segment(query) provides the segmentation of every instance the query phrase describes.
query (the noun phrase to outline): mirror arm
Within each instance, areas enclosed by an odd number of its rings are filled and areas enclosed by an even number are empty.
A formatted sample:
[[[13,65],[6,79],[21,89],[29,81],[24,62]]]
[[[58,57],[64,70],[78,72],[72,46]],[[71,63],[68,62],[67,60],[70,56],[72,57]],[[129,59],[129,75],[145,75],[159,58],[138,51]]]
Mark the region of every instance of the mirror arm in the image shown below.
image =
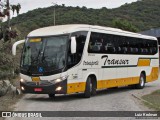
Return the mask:
[[[26,40],[21,40],[16,42],[15,42],[12,47],[12,53],[15,57],[16,53],[16,49],[18,45],[24,43],[25,41]]]

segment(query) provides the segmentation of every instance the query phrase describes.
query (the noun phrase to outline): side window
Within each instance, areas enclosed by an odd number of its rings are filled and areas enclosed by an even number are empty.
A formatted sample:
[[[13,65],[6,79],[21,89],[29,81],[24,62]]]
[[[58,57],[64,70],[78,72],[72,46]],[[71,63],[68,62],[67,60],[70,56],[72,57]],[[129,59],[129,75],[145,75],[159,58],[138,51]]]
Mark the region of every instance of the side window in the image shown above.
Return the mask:
[[[146,40],[140,39],[141,43],[141,54],[144,55],[145,55],[146,51],[145,48]]]
[[[127,39],[129,42],[128,48],[129,46],[128,50],[129,48],[128,53],[129,54],[139,54],[139,50],[140,46],[139,48],[139,43],[137,39],[138,38],[128,37],[127,38]]]
[[[104,40],[103,35],[104,34],[96,33],[92,32],[91,34],[89,43],[88,48],[88,52],[91,53],[103,53],[102,47],[103,45]]]
[[[117,55],[118,54],[123,54],[124,52],[124,48],[123,50],[124,44],[123,36],[121,36],[115,35],[114,37],[114,41]]]
[[[117,45],[116,39],[114,35],[100,33],[96,33],[92,32],[91,34],[89,43],[88,48],[88,52],[91,53],[102,53],[115,54],[117,50],[116,47],[116,43]]]
[[[104,41],[103,45],[105,49],[104,48],[104,53],[113,54],[117,53],[116,52],[116,39],[114,35],[106,34],[105,37],[105,43]]]
[[[70,68],[79,63],[82,57],[84,46],[86,41],[87,33],[89,32],[85,31],[77,31],[79,32],[75,32],[71,34],[71,36],[75,36],[76,37],[76,41],[77,45],[76,52],[75,54],[71,54],[71,48],[70,47],[71,43],[70,42],[72,41],[69,41],[68,56],[67,62],[68,64],[68,68]]]
[[[156,54],[158,51],[158,50],[157,46],[158,48],[157,43],[158,45],[157,41],[151,40],[153,41],[149,41],[151,42],[150,50],[152,51],[152,55]]]
[[[152,55],[156,54],[158,49],[157,48],[157,41],[144,39],[140,38],[137,38],[125,36],[114,35],[108,34],[98,33],[92,32],[90,38],[88,49],[88,52],[91,53],[96,53],[113,54],[128,54],[145,55]]]
[[[137,47],[138,45],[139,49],[138,54],[145,55],[153,55],[157,53],[157,41],[145,39],[137,38],[136,45]]]
[[[135,50],[136,50],[134,54],[141,54],[141,40],[137,38],[133,38],[134,45],[132,46],[135,46]]]
[[[119,42],[118,43],[121,49],[121,53],[119,54],[127,54],[128,52],[128,48],[129,42],[127,41],[127,37],[123,36],[119,36],[120,38]]]

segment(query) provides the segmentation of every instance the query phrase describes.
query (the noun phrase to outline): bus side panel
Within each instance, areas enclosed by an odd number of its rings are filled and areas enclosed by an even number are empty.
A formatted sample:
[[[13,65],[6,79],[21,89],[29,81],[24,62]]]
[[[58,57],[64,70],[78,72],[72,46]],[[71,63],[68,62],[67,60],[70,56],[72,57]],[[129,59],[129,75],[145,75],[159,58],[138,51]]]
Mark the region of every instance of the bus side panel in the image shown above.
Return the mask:
[[[131,82],[132,80],[131,84],[138,84],[139,82],[140,75],[143,70],[146,74],[146,75],[150,74],[151,69],[150,64],[150,59],[146,58],[143,58],[146,56],[142,57],[144,56],[138,56],[130,55],[129,62],[130,60],[130,65],[135,65],[133,66],[128,67],[128,77],[131,78]]]
[[[85,90],[86,81],[83,79],[83,72],[81,68],[80,69],[81,65],[82,64],[79,64],[74,67],[68,70],[68,74],[67,85],[67,94],[79,92],[84,92]]]
[[[151,61],[150,65],[152,68],[152,70],[151,70],[149,75],[147,75],[146,80],[146,82],[149,82],[157,80],[159,75],[159,59],[151,59]]]

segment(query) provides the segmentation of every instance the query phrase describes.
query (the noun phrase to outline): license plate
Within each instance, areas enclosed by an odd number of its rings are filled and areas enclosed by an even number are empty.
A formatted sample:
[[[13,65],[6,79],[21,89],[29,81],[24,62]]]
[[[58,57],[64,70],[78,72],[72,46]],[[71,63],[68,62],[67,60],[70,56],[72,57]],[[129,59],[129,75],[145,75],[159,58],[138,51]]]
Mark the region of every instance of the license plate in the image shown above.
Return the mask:
[[[32,81],[35,82],[40,82],[40,78],[38,77],[32,77]]]
[[[34,91],[37,92],[41,92],[42,90],[42,88],[34,88]]]

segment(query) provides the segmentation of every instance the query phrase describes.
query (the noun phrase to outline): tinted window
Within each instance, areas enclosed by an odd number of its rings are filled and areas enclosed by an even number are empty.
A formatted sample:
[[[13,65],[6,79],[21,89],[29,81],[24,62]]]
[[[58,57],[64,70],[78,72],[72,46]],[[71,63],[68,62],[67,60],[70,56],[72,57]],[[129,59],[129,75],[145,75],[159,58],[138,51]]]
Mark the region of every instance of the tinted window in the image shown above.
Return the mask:
[[[144,39],[138,38],[129,37],[125,36],[114,35],[108,34],[98,33],[92,32],[90,38],[88,49],[88,52],[91,53],[98,53],[115,54],[134,54],[149,55],[153,55],[157,53],[158,52],[157,45],[157,41],[153,40]]]

